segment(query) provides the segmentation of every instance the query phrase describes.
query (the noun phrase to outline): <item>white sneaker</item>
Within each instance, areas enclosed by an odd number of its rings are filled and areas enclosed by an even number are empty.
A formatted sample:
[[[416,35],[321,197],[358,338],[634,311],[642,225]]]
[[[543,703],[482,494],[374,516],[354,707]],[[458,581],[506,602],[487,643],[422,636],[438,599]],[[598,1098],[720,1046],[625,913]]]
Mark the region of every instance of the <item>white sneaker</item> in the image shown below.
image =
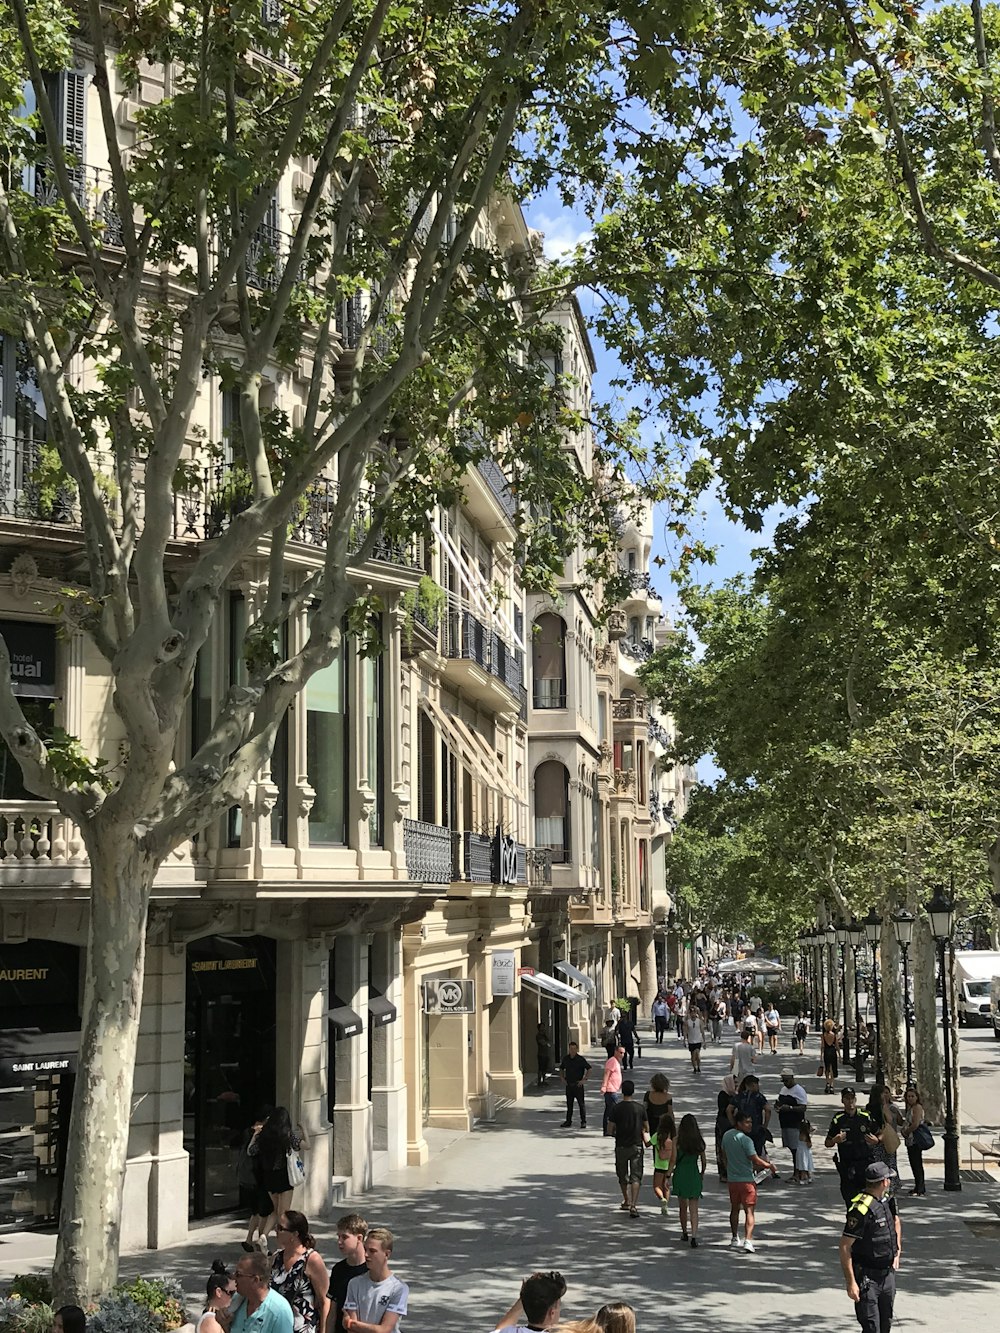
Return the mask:
[[[756,1253],[755,1247],[751,1241],[748,1240],[744,1242],[743,1247],[744,1252],[751,1253]]]
[[[743,1249],[743,1244],[737,1236],[733,1236],[730,1242],[729,1248],[734,1249]]]

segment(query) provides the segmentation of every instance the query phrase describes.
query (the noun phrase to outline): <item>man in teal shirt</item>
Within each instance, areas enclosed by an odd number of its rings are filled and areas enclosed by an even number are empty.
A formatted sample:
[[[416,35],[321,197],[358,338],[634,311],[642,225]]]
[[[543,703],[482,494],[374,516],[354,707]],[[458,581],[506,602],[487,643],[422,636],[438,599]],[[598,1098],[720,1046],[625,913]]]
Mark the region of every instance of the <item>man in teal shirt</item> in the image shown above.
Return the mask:
[[[777,1176],[777,1167],[757,1154],[750,1133],[752,1118],[748,1112],[738,1111],[735,1116],[735,1126],[724,1134],[722,1144],[726,1157],[730,1203],[731,1248],[751,1253],[756,1252],[752,1240],[755,1223],[755,1209],[757,1194],[755,1179],[755,1170],[768,1171]],[[745,1240],[741,1242],[738,1234],[740,1209],[745,1214]]]
[[[252,1253],[241,1257],[234,1272],[237,1294],[230,1308],[230,1333],[293,1333],[294,1319],[291,1305],[285,1297],[270,1288],[271,1263],[268,1254]]]

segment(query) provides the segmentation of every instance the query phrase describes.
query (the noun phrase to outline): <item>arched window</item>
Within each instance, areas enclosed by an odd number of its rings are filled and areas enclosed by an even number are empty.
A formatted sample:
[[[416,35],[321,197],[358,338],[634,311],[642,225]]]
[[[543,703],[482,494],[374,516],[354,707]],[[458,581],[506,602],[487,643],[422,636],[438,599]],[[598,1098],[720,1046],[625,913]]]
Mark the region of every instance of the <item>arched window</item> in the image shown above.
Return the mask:
[[[537,709],[561,709],[566,707],[566,663],[565,650],[566,628],[563,618],[547,612],[534,621],[532,640],[533,694],[533,706]]]
[[[535,819],[535,847],[551,849],[553,863],[566,863],[569,859],[570,846],[569,833],[569,773],[562,763],[553,760],[544,762],[535,770],[534,787]]]

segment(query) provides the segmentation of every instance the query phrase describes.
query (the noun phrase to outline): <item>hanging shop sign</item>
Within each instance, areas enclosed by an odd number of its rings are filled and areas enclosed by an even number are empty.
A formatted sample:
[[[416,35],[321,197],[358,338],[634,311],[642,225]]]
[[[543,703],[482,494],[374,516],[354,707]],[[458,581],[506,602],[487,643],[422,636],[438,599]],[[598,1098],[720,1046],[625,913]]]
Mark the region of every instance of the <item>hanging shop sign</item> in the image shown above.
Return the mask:
[[[430,1014],[471,1014],[475,1012],[475,988],[473,979],[462,978],[431,979],[423,981],[423,1012]]]
[[[491,985],[493,996],[498,997],[511,996],[515,995],[516,959],[514,951],[494,950],[492,954]]]

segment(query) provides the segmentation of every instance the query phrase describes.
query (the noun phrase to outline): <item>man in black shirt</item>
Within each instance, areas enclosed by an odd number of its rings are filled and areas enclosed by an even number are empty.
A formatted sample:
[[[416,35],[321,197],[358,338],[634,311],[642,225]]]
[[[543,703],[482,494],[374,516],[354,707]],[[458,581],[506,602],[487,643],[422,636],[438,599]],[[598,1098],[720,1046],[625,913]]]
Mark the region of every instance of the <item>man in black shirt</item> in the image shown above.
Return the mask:
[[[855,1089],[846,1086],[842,1091],[843,1110],[833,1116],[825,1141],[826,1148],[837,1148],[836,1160],[841,1180],[841,1191],[845,1204],[850,1204],[854,1196],[864,1189],[865,1169],[872,1160],[874,1146],[878,1141],[873,1123],[867,1111],[858,1109]]]
[[[560,1065],[560,1076],[566,1088],[566,1118],[561,1126],[565,1128],[571,1126],[574,1101],[579,1105],[580,1127],[586,1127],[586,1116],[584,1100],[584,1087],[592,1066],[579,1053],[579,1048],[577,1042],[569,1042],[568,1053],[563,1059]]]
[[[330,1302],[325,1333],[344,1333],[342,1315],[348,1284],[353,1278],[368,1272],[365,1256],[365,1239],[368,1229],[366,1221],[355,1212],[341,1217],[337,1222],[337,1244],[344,1258],[331,1269],[328,1297]]]
[[[635,1086],[631,1079],[622,1081],[622,1100],[609,1109],[608,1122],[615,1139],[615,1156],[616,1172],[623,1197],[622,1210],[628,1210],[632,1217],[638,1217],[637,1201],[643,1175],[644,1159],[644,1147],[649,1143],[648,1124],[645,1105],[633,1101]]]
[[[895,1293],[895,1274],[900,1262],[902,1231],[895,1200],[890,1194],[891,1182],[895,1175],[885,1162],[875,1162],[866,1167],[864,1189],[851,1200],[840,1245],[840,1259],[849,1299],[855,1304],[856,1317],[865,1333],[890,1333]]]

